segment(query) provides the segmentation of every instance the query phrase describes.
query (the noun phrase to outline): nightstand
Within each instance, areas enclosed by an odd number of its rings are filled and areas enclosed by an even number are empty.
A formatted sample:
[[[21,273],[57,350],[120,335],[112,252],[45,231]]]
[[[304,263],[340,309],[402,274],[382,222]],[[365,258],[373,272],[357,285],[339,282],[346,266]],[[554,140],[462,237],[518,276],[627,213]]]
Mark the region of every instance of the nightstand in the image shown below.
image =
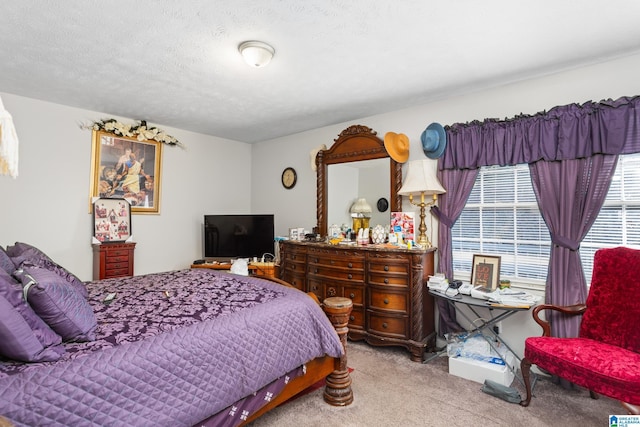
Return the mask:
[[[136,243],[104,243],[97,245],[93,245],[93,280],[99,280],[109,278],[133,276],[134,270],[134,251]]]

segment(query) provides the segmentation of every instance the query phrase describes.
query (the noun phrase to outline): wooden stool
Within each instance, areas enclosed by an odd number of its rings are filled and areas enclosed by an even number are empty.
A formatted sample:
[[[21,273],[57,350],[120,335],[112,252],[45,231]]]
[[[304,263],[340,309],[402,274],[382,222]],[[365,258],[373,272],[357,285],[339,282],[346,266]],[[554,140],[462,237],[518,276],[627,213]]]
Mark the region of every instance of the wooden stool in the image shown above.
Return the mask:
[[[345,406],[353,403],[353,393],[351,387],[351,380],[347,364],[347,357],[346,346],[349,316],[352,310],[353,306],[351,299],[343,297],[331,297],[323,300],[323,309],[339,335],[344,351],[344,355],[337,360],[333,372],[327,376],[324,394],[324,400],[328,403],[334,406]]]

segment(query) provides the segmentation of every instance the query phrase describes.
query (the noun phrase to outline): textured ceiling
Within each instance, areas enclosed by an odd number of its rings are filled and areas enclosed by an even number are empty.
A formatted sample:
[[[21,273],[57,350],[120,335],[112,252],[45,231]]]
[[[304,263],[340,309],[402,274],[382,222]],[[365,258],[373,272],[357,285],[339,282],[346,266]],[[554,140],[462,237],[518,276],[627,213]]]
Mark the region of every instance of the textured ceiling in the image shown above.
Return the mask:
[[[466,0],[446,1],[416,0],[385,1],[371,0],[134,0],[18,0],[1,2],[0,11],[0,91],[173,127],[245,142],[255,142],[421,104],[459,94],[618,57],[640,50],[640,0],[552,0],[521,2],[510,0]],[[236,47],[245,40],[260,40],[271,44],[277,53],[266,68],[252,69],[243,62]]]

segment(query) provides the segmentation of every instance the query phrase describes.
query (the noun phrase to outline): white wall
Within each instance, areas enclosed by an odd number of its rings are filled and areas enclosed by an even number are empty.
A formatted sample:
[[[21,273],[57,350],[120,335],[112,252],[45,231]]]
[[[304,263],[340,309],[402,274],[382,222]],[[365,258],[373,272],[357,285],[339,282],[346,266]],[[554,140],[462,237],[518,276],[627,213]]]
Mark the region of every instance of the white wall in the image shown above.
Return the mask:
[[[253,147],[254,162],[253,191],[253,209],[261,209],[270,205],[276,216],[276,233],[282,233],[292,224],[300,224],[308,228],[314,227],[316,219],[316,201],[315,174],[309,166],[309,151],[323,143],[330,147],[342,130],[353,124],[361,124],[373,128],[382,139],[386,132],[392,131],[405,133],[410,139],[410,160],[425,159],[419,138],[422,132],[431,122],[438,122],[444,125],[488,118],[509,118],[521,113],[532,114],[560,105],[640,95],[640,54],[630,56],[583,68],[448,99],[417,107],[375,116],[351,120],[347,122],[260,143]],[[505,333],[517,353],[522,354],[524,336],[539,334],[539,328],[531,321],[529,313],[519,313],[503,325]],[[284,190],[277,179],[289,163],[298,169],[298,184],[293,191]],[[427,220],[428,233],[432,232],[436,223],[429,214]],[[403,201],[403,211],[418,210]],[[429,239],[437,245],[437,240],[432,233]]]
[[[102,113],[63,106],[4,93],[0,93],[5,107],[13,117],[20,143],[19,175],[17,179],[0,175],[0,245],[5,247],[19,240],[35,245],[83,280],[92,280],[92,218],[89,212],[91,149],[91,130],[80,129],[80,124],[112,116]],[[249,213],[251,206],[251,145],[245,144],[163,126],[157,123],[152,123],[179,139],[187,148],[165,146],[163,152],[160,215],[132,215],[133,240],[137,242],[134,267],[136,274],[187,268],[193,260],[202,257],[202,226],[204,214],[221,213]],[[138,119],[117,118],[126,123],[133,123]]]
[[[410,161],[424,158],[419,136],[427,125],[435,121],[444,125],[491,117],[503,118],[522,113],[534,113],[560,105],[640,94],[640,54],[605,63],[440,101],[418,107],[350,121],[260,143],[253,146],[164,126],[160,123],[153,123],[179,139],[188,148],[168,147],[164,150],[160,215],[133,215],[133,237],[137,244],[135,259],[135,275],[187,267],[193,260],[202,256],[202,216],[207,213],[275,213],[276,235],[287,235],[289,227],[303,227],[310,230],[316,225],[316,173],[312,171],[309,156],[310,151],[321,144],[331,145],[340,132],[352,124],[362,124],[370,127],[382,137],[388,131],[405,133],[411,140]],[[5,246],[21,241],[36,245],[83,280],[92,279],[91,217],[88,212],[90,169],[91,131],[80,129],[79,124],[110,116],[106,114],[44,102],[0,92],[6,108],[13,116],[20,140],[20,175],[16,180],[0,175],[0,245]],[[506,333],[525,334],[536,329],[529,324],[528,316],[519,314],[515,322],[504,326]],[[281,173],[286,166],[294,166],[298,175],[297,185],[291,190],[284,189],[280,182]],[[142,118],[119,118],[127,123]],[[521,348],[523,340],[516,340],[516,350]],[[404,202],[404,210],[417,210]],[[429,234],[433,228],[434,221],[427,224]]]

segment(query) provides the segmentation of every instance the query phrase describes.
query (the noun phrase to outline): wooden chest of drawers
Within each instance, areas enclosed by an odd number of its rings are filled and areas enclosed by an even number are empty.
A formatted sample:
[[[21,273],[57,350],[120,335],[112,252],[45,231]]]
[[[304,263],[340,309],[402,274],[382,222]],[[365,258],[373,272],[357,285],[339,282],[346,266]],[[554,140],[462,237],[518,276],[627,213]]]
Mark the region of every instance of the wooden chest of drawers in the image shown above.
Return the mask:
[[[96,280],[119,277],[133,276],[134,268],[134,251],[136,243],[105,243],[98,245],[93,245],[93,279]]]
[[[326,297],[338,296],[352,299],[353,307],[349,323],[349,338],[353,340],[366,340],[370,345],[403,346],[410,351],[412,360],[422,362],[426,348],[435,345],[435,332],[434,301],[425,288],[428,276],[433,274],[434,249],[423,250],[415,249],[410,250],[371,245],[367,246],[348,246],[288,241],[282,241],[280,245],[280,278],[307,292],[314,292],[321,301]]]

